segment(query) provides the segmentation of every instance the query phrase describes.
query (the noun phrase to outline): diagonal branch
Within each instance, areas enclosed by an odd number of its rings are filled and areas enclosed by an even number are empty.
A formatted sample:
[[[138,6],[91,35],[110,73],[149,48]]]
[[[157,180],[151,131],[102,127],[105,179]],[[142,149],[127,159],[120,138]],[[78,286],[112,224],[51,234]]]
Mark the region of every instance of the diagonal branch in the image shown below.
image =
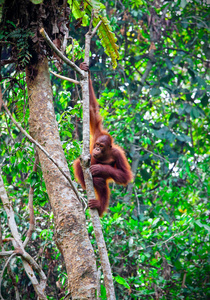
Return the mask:
[[[14,252],[12,254],[7,260],[0,275],[0,296],[1,300],[5,300],[4,299],[1,293],[1,286],[3,278],[3,275],[6,268],[12,258],[18,254]]]
[[[56,73],[52,71],[50,71],[53,75],[61,79],[66,80],[73,83],[77,84],[81,83],[79,81],[66,77]]]
[[[76,64],[71,61],[65,56],[62,53],[54,44],[50,39],[45,30],[43,29],[45,28],[41,28],[40,31],[41,34],[47,43],[57,55],[63,61],[74,70],[82,77],[83,77],[83,72]]]
[[[71,178],[66,174],[65,173],[55,160],[51,157],[47,151],[35,140],[26,132],[12,116],[6,105],[2,99],[2,103],[4,108],[12,121],[23,134],[27,137],[29,141],[36,145],[48,158],[48,159],[52,161],[63,175],[68,181],[70,184],[76,195],[81,202],[81,200],[85,203],[84,199],[80,196]]]

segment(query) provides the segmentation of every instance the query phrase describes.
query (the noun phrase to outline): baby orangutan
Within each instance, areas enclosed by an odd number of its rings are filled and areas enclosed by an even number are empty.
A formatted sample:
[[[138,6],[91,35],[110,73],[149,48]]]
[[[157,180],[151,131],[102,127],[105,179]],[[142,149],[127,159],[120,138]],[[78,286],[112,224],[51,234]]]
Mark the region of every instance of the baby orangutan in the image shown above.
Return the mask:
[[[90,169],[93,179],[94,188],[96,193],[96,199],[90,199],[88,202],[88,206],[93,209],[96,208],[101,216],[108,206],[110,193],[108,183],[113,180],[118,184],[127,185],[132,179],[132,174],[131,169],[123,150],[118,146],[114,144],[111,135],[107,131],[103,129],[101,116],[99,114],[99,107],[96,99],[91,80],[89,75],[89,87],[90,109],[90,121],[91,143],[90,149],[91,159],[91,164]],[[83,189],[85,189],[85,185],[84,178],[79,158],[74,163],[75,178],[77,178]],[[88,71],[89,69],[85,62],[80,64],[80,68],[85,71]]]

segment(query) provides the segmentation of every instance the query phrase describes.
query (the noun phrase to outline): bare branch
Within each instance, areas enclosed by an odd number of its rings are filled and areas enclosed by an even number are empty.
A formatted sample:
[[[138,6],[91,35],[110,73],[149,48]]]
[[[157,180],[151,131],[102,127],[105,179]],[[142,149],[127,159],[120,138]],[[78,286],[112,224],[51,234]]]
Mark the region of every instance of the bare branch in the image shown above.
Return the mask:
[[[20,296],[18,288],[18,282],[16,281],[16,277],[9,264],[8,265],[8,273],[12,281],[13,286],[14,286],[16,298],[16,300],[20,300]],[[1,221],[1,215],[0,217],[0,246],[2,250],[1,254],[0,252],[0,257],[3,256],[5,258],[7,256],[13,255],[14,251],[5,251],[2,238]],[[1,296],[1,284],[0,286],[0,298]],[[3,278],[3,274],[2,272],[2,276]]]
[[[81,199],[84,203],[84,201],[82,197],[81,198],[71,178],[67,175],[65,173],[55,160],[51,157],[47,151],[35,140],[24,130],[12,116],[3,100],[2,102],[4,108],[12,121],[23,134],[27,137],[29,141],[36,145],[48,158],[48,159],[52,161],[63,175],[68,181],[70,184],[76,195],[81,202]]]
[[[27,262],[30,266],[31,267],[38,273],[40,280],[39,287],[40,285],[40,290],[45,290],[47,278],[46,278],[45,274],[41,268],[36,262],[28,253],[24,251],[25,252],[21,255],[25,262]]]
[[[12,250],[10,251],[4,251],[0,252],[0,257],[3,257],[12,255],[14,251]]]
[[[46,281],[46,277],[44,273],[33,260],[28,259],[29,255],[25,252],[21,238],[19,234],[15,220],[14,213],[12,206],[9,200],[6,192],[1,174],[0,175],[0,197],[7,215],[8,220],[8,224],[10,228],[12,235],[14,238],[12,242],[15,249],[16,250],[12,252],[15,254],[11,256],[18,255],[24,256],[23,257],[23,265],[28,276],[31,281],[36,292],[40,300],[47,300],[44,290],[45,290]],[[34,272],[32,268],[32,267],[33,266],[38,273],[40,278],[40,284],[38,281]],[[29,261],[32,265],[32,266],[27,262]]]
[[[76,80],[63,76],[52,71],[50,71],[53,75],[61,79],[66,80],[73,83],[78,84],[80,84],[80,82]]]
[[[90,21],[88,34],[92,35],[91,34],[92,32],[92,27],[94,15],[94,11],[92,8],[91,15],[91,20]]]
[[[100,20],[96,27],[94,29],[91,35],[91,38],[94,36],[100,26],[102,22],[102,20]]]
[[[4,300],[4,299],[1,293],[1,285],[3,277],[4,272],[6,268],[9,263],[9,262],[13,257],[17,255],[17,253],[13,252],[13,253],[8,259],[6,262],[0,275],[0,298],[3,300]]]
[[[74,70],[82,77],[83,77],[83,72],[76,64],[71,61],[66,57],[62,54],[62,53],[53,43],[50,39],[46,32],[45,32],[44,28],[41,28],[40,31],[41,34],[45,40],[52,50],[56,53],[58,57]]]

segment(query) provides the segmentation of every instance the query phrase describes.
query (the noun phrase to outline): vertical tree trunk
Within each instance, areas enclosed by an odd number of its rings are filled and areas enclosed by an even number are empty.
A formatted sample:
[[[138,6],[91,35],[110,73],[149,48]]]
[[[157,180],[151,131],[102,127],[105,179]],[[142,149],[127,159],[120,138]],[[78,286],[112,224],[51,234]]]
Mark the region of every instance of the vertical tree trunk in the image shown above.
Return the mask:
[[[44,153],[38,150],[39,157],[46,186],[52,209],[53,209],[55,224],[55,234],[56,242],[64,258],[66,266],[71,294],[72,299],[95,299],[95,293],[97,286],[97,280],[96,263],[93,250],[88,235],[85,224],[85,216],[81,204],[70,187],[68,182],[53,163],[46,157]],[[54,112],[52,91],[48,67],[47,58],[37,64],[32,66],[26,70],[30,112],[29,129],[32,137],[38,141],[59,164],[60,167],[69,175],[68,167],[61,144]]]

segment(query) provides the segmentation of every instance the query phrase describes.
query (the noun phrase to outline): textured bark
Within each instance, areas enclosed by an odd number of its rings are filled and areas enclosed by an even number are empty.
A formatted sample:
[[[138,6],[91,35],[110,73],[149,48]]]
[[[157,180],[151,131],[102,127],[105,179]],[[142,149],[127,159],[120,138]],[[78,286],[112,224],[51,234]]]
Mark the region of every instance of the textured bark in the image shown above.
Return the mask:
[[[38,150],[39,159],[41,164],[43,175],[54,216],[55,226],[55,234],[56,242],[64,258],[68,276],[71,295],[72,299],[95,299],[95,292],[97,288],[97,279],[96,264],[93,250],[87,232],[85,222],[85,217],[82,206],[72,190],[68,182],[58,169],[46,156],[42,151]],[[30,116],[29,122],[30,132],[33,138],[37,140],[58,163],[61,168],[69,175],[69,171],[60,140],[52,99],[52,91],[49,74],[47,60],[44,60],[26,70],[29,100]]]

